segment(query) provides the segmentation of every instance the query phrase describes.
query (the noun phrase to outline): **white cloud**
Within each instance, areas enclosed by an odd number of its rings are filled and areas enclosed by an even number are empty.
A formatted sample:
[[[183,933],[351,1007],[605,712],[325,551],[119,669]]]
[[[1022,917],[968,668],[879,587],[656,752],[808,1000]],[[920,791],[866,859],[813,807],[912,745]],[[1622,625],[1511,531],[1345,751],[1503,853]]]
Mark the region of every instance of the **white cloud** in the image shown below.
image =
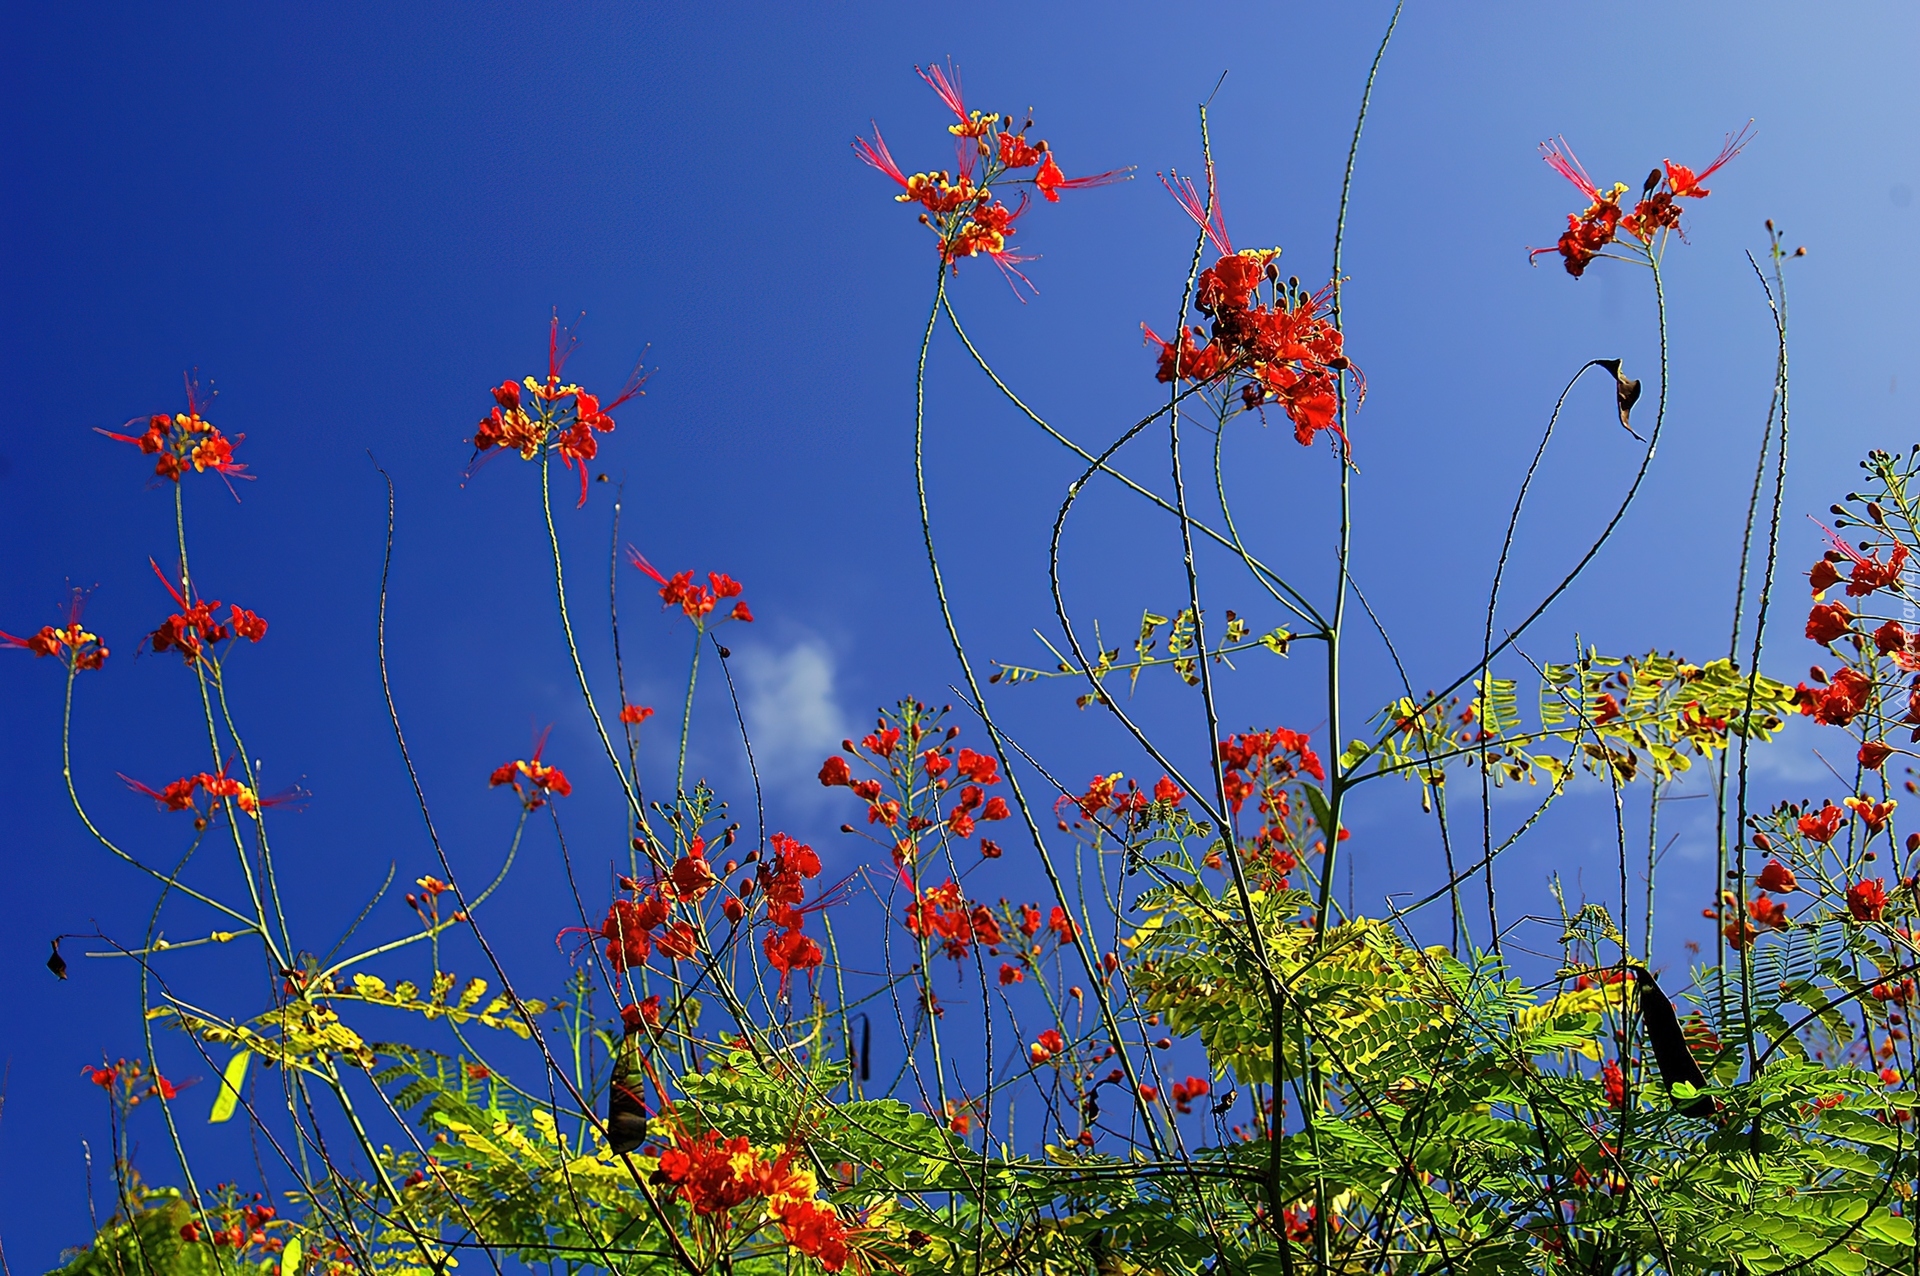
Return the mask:
[[[805,638],[784,649],[756,645],[738,650],[730,662],[741,683],[742,706],[753,747],[754,757],[764,779],[774,784],[805,789],[799,782],[812,779],[825,755],[838,751],[840,743],[849,733],[849,723],[835,696],[836,663],[833,651],[817,639]]]

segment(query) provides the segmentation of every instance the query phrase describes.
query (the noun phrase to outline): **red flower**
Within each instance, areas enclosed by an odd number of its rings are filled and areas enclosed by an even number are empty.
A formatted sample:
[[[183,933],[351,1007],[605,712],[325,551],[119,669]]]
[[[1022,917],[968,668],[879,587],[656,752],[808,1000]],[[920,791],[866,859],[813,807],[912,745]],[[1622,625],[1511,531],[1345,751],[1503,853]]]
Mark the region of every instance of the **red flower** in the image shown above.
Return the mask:
[[[783,991],[793,972],[811,970],[821,966],[824,956],[818,944],[799,930],[784,930],[768,933],[763,942],[763,948],[770,967],[780,973]]]
[[[529,811],[545,805],[548,796],[570,796],[571,782],[559,768],[544,763],[540,760],[549,732],[542,732],[531,758],[504,763],[493,771],[489,778],[489,787],[510,785]]]
[[[0,632],[0,649],[17,649],[31,651],[36,657],[59,656],[74,672],[100,669],[109,655],[109,650],[98,637],[81,626],[80,619],[85,599],[84,591],[74,590],[69,606],[67,624],[63,629],[44,625],[38,632],[23,638]]]
[[[1163,776],[1155,785],[1153,792],[1155,801],[1178,805],[1184,800],[1185,794],[1169,777]]]
[[[1604,1098],[1609,1107],[1617,1109],[1622,1108],[1625,1102],[1625,1082],[1622,1070],[1617,1060],[1609,1059],[1604,1064],[1601,1071],[1601,1078]]]
[[[980,846],[981,853],[984,858],[1000,858],[1004,853],[1002,848],[995,842],[989,839],[982,839]]]
[[[1595,257],[1615,239],[1624,214],[1618,201],[1627,192],[1624,186],[1617,184],[1605,193],[1600,190],[1562,139],[1541,144],[1544,160],[1583,193],[1591,203],[1582,213],[1568,215],[1568,228],[1552,248],[1530,250],[1530,260],[1548,252],[1559,252],[1568,274],[1578,278]]]
[[[1866,709],[1873,686],[1872,680],[1850,668],[1844,668],[1835,673],[1829,685],[1823,689],[1812,688],[1803,683],[1797,688],[1796,701],[1802,714],[1812,716],[1818,723],[1844,726]]]
[[[662,999],[657,993],[649,996],[637,1005],[630,1004],[622,1008],[621,1013],[623,1028],[630,1033],[644,1026],[651,1028],[658,1028],[660,1022]]]
[[[1760,889],[1780,894],[1789,893],[1797,890],[1797,880],[1791,870],[1776,860],[1770,860],[1756,877],[1755,882]]]
[[[650,707],[630,704],[626,704],[621,707],[619,718],[622,723],[632,725],[641,723],[654,714],[654,710]]]
[[[269,623],[253,612],[232,604],[229,609],[231,627],[237,635],[251,642],[258,642],[264,637]]]
[[[1057,934],[1060,943],[1072,943],[1077,935],[1077,928],[1063,908],[1054,905],[1046,925]]]
[[[606,956],[611,967],[618,972],[646,963],[652,946],[651,930],[666,919],[668,907],[665,901],[656,896],[649,895],[638,901],[619,899],[613,901],[598,933],[607,940]]]
[[[844,1223],[832,1207],[819,1201],[787,1198],[775,1202],[771,1210],[780,1223],[783,1236],[790,1248],[814,1257],[827,1272],[842,1272],[851,1254]]]
[[[1870,834],[1879,832],[1885,825],[1888,819],[1898,804],[1896,800],[1890,800],[1877,804],[1866,798],[1858,797],[1845,798],[1843,804],[1857,814]]]
[[[964,839],[972,836],[975,830],[975,822],[964,808],[956,807],[950,813],[947,823],[950,834],[957,838]]]
[[[766,1196],[771,1183],[767,1171],[772,1169],[756,1156],[748,1139],[743,1136],[724,1141],[718,1133],[710,1130],[700,1141],[688,1141],[684,1135],[677,1136],[675,1145],[661,1154],[657,1171],[664,1180],[677,1186],[682,1199],[698,1214],[722,1213],[755,1198]]]
[[[1904,545],[1896,541],[1885,563],[1857,549],[1831,530],[1823,528],[1835,550],[1852,563],[1845,592],[1848,596],[1859,597],[1871,595],[1879,589],[1892,586],[1898,583],[1908,557],[1908,551]]]
[[[1024,135],[1002,130],[997,139],[998,158],[1003,168],[1016,169],[1035,166],[1047,155],[1046,143],[1042,142],[1037,146],[1028,143]]]
[[[864,737],[861,743],[863,747],[877,756],[890,756],[898,744],[901,734],[897,727],[886,727]]]
[[[1020,905],[1021,918],[1019,926],[1023,934],[1031,939],[1037,933],[1041,927],[1041,915],[1039,909],[1036,905]]]
[[[1887,759],[1895,751],[1892,747],[1880,742],[1864,742],[1857,753],[1858,761],[1863,768],[1870,770],[1879,770]]]
[[[166,785],[163,790],[158,791],[121,773],[120,778],[132,789],[152,798],[168,811],[184,811],[196,809],[195,796],[199,782],[199,776],[184,777]]]
[[[969,748],[961,747],[955,760],[955,766],[960,775],[984,787],[1000,783],[997,758],[990,754],[977,753]]]
[[[1035,1064],[1045,1063],[1065,1050],[1065,1044],[1061,1034],[1056,1029],[1049,1029],[1040,1033],[1036,1041],[1029,1045],[1029,1059]]]
[[[1810,611],[1805,630],[1807,638],[1826,646],[1851,632],[1853,615],[1845,603],[1834,602],[1814,605]],[[1889,622],[1897,629],[1897,622]]]
[[[1910,636],[1898,620],[1889,620],[1873,631],[1872,635],[1877,651],[1882,654],[1887,654],[1906,651],[1910,645]]]
[[[703,857],[697,854],[688,854],[676,862],[670,875],[675,894],[681,899],[690,902],[696,902],[715,885],[716,877],[711,867]]]
[[[818,774],[819,782],[825,787],[846,786],[851,785],[851,768],[845,758],[836,754],[825,759]]]
[[[1823,592],[1842,579],[1832,561],[1823,556],[1807,573],[1811,589],[1817,595]]]
[[[1175,1082],[1170,1091],[1178,1112],[1190,1113],[1192,1101],[1210,1093],[1211,1087],[1207,1079],[1195,1076],[1190,1076],[1181,1081]]]
[[[1663,163],[1668,186],[1673,196],[1688,198],[1704,198],[1710,193],[1701,183],[1741,151],[1750,139],[1747,130],[1743,129],[1739,135],[1728,135],[1722,150],[1708,166],[1697,174],[1684,166],[1674,164],[1670,159]]]
[[[1755,897],[1749,904],[1748,913],[1759,925],[1774,929],[1786,929],[1790,923],[1785,907],[1777,901],[1771,900],[1764,893]]]
[[[1848,909],[1855,921],[1863,923],[1879,921],[1883,918],[1888,899],[1883,878],[1862,879],[1847,888],[1845,896]]]
[[[112,1089],[118,1079],[118,1069],[114,1067],[83,1067],[92,1083],[105,1089]]]
[[[1821,843],[1828,843],[1843,828],[1846,818],[1845,810],[1827,801],[1819,812],[1800,816],[1797,822],[1798,831],[1809,840]]]
[[[690,960],[698,950],[698,934],[690,923],[682,921],[674,923],[655,938],[655,943],[659,950],[673,960]]]
[[[996,796],[987,800],[978,818],[983,821],[995,821],[1008,818],[1011,812],[1004,798]]]
[[[1067,178],[1057,164],[1053,155],[1049,150],[1045,155],[1040,168],[1033,180],[1036,187],[1048,202],[1055,203],[1059,201],[1058,191],[1066,189],[1082,189],[1112,184],[1126,179],[1128,170],[1112,170],[1095,175],[1073,178]]]
[[[1024,970],[1011,964],[1003,962],[999,968],[998,979],[1001,986],[1007,986],[1024,981]]]
[[[1147,1083],[1142,1083],[1137,1086],[1137,1091],[1141,1099],[1146,1103],[1150,1104],[1156,1102],[1159,1097],[1158,1087]]]

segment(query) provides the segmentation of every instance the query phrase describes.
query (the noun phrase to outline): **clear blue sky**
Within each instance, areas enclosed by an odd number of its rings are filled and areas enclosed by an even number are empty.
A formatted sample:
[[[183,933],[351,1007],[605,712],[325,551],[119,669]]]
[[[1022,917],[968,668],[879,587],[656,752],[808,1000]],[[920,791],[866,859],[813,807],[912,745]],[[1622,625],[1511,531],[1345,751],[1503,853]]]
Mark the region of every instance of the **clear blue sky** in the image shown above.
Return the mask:
[[[15,403],[0,448],[0,629],[22,633],[55,618],[69,583],[96,587],[87,615],[116,653],[81,689],[75,776],[102,822],[157,857],[177,852],[179,831],[114,780],[116,770],[158,782],[200,767],[187,685],[169,660],[131,657],[165,608],[145,561],[170,552],[169,503],[133,452],[91,432],[178,405],[184,368],[220,390],[212,415],[258,475],[237,504],[208,480],[188,493],[202,587],[269,617],[270,638],[233,665],[251,739],[272,783],[301,782],[315,797],[278,832],[300,931],[324,948],[397,860],[403,880],[432,869],[388,734],[371,651],[384,500],[371,449],[398,485],[393,672],[455,858],[492,864],[512,813],[483,777],[553,720],[549,759],[591,771],[592,745],[558,648],[529,472],[500,462],[462,489],[463,440],[499,380],[539,370],[548,313],[587,316],[571,374],[613,388],[644,344],[658,373],[606,443],[598,467],[627,483],[625,535],[665,569],[727,570],[762,620],[732,640],[770,766],[773,824],[812,836],[838,865],[860,862],[806,777],[839,734],[902,693],[940,701],[954,675],[920,557],[910,478],[912,354],[933,281],[928,238],[847,145],[874,118],[909,169],[942,162],[943,119],[911,66],[952,55],[977,105],[1033,115],[1072,173],[1137,164],[1141,180],[1034,210],[1019,231],[1040,296],[1021,306],[990,267],[963,268],[955,297],[1006,376],[1076,437],[1104,443],[1157,399],[1137,324],[1171,325],[1192,231],[1152,174],[1198,166],[1194,106],[1228,70],[1212,109],[1224,205],[1237,239],[1286,247],[1285,270],[1324,280],[1352,114],[1389,5],[1093,4],[962,10],[893,5],[21,7],[6,17],[4,360]],[[1577,197],[1538,160],[1537,143],[1564,133],[1599,179],[1633,182],[1664,157],[1698,165],[1751,116],[1758,138],[1718,179],[1669,257],[1675,375],[1670,428],[1639,511],[1588,580],[1535,635],[1548,658],[1579,634],[1612,650],[1723,647],[1738,521],[1769,389],[1769,324],[1746,260],[1771,216],[1810,254],[1793,268],[1796,422],[1788,561],[1812,561],[1817,533],[1801,519],[1847,491],[1863,450],[1912,441],[1916,339],[1916,14],[1910,5],[1856,5],[1842,24],[1790,5],[1681,6],[1633,23],[1570,4],[1414,4],[1385,62],[1358,167],[1347,254],[1349,348],[1372,387],[1355,425],[1358,577],[1428,683],[1450,677],[1477,645],[1478,606],[1511,491],[1560,382],[1586,358],[1616,356],[1652,377],[1651,303],[1641,274],[1605,263],[1578,283],[1524,249],[1552,242]],[[14,1271],[39,1271],[87,1231],[81,1137],[104,1154],[105,1114],[80,1065],[140,1050],[132,967],[80,958],[62,985],[40,967],[54,932],[140,933],[150,891],[84,836],[60,791],[57,668],[0,654],[0,757],[12,794],[0,855],[7,909],[0,933],[0,1232]],[[981,655],[1032,662],[1051,623],[1044,550],[1070,458],[996,403],[948,338],[930,371],[932,498],[964,627]],[[1076,606],[1124,634],[1144,607],[1176,607],[1179,563],[1168,525],[1095,488],[1066,546]],[[1327,577],[1330,458],[1249,428],[1229,445],[1229,477],[1249,540],[1312,582]],[[1581,401],[1545,476],[1512,597],[1538,590],[1594,526],[1637,457],[1599,401]],[[1437,873],[1433,836],[1397,785],[1352,811],[1359,902]],[[1004,694],[1010,724],[1075,777],[1144,766],[1114,730],[1048,687]],[[533,984],[564,973],[550,936],[570,919],[550,844],[538,842],[491,929]],[[1316,663],[1251,668],[1230,690],[1229,726],[1315,725]],[[628,574],[630,658],[650,704],[673,696],[686,648]],[[585,593],[601,590],[611,487],[562,521]],[[1513,877],[1607,862],[1606,838],[1571,819]],[[240,1124],[190,1133],[215,1175],[251,1180],[252,1153]],[[588,860],[613,857],[618,809],[592,786],[572,809]],[[714,699],[694,768],[747,796]],[[1190,755],[1204,743],[1184,698],[1152,691],[1148,711]],[[1395,694],[1378,652],[1357,642],[1356,708]],[[1709,875],[1679,849],[1675,943]],[[171,976],[243,1003],[202,951]],[[1772,672],[1791,678],[1809,658],[1786,621]],[[1210,596],[1263,618],[1249,586],[1223,577]],[[168,1178],[158,1123],[144,1117],[142,1164]],[[1124,455],[1155,479],[1165,467],[1149,444]],[[370,926],[405,929],[397,899]]]

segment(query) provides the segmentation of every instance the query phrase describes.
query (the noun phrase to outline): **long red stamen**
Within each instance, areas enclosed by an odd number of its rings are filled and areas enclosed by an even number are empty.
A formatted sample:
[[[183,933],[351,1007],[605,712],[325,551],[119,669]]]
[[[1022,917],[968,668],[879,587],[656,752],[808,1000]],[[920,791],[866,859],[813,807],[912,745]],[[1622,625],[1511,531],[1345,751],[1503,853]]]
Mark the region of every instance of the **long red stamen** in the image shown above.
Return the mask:
[[[1191,180],[1174,174],[1172,181],[1165,175],[1160,175],[1163,185],[1214,244],[1223,255],[1232,255],[1233,251],[1213,185],[1209,163],[1209,199],[1203,200]]]
[[[627,549],[628,558],[632,566],[646,574],[657,583],[664,586],[669,584],[668,578],[650,563],[635,547],[630,544]]]
[[[941,98],[963,124],[971,122],[961,95],[959,74],[950,61],[944,73],[940,67],[934,66],[925,69],[915,66],[916,72]]]
[[[150,557],[150,564],[155,575],[161,582],[178,606],[184,611],[188,609],[189,605],[187,601],[168,579],[158,566],[156,561]]]
[[[1599,190],[1577,158],[1565,142],[1563,136],[1540,144],[1544,160],[1556,171],[1581,190],[1591,200],[1598,200],[1601,196]]]
[[[869,142],[864,138],[856,138],[851,144],[858,157],[865,163],[888,176],[904,188],[908,185],[908,179],[893,158],[876,123],[873,127],[873,141]]]
[[[602,407],[602,413],[609,413],[633,398],[643,396],[645,383],[651,374],[644,364],[650,349],[650,345],[645,348],[618,396]]]

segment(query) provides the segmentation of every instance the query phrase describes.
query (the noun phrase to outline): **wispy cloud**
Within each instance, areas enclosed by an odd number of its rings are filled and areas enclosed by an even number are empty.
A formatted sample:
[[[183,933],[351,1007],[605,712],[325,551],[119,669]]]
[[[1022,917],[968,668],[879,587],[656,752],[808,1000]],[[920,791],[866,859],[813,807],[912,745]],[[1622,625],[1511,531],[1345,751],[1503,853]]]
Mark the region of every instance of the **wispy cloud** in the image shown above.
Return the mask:
[[[836,659],[830,647],[816,638],[804,638],[784,648],[758,645],[740,648],[731,664],[740,681],[743,710],[758,766],[765,781],[805,793],[824,756],[836,750],[849,733],[849,722],[835,695]]]

